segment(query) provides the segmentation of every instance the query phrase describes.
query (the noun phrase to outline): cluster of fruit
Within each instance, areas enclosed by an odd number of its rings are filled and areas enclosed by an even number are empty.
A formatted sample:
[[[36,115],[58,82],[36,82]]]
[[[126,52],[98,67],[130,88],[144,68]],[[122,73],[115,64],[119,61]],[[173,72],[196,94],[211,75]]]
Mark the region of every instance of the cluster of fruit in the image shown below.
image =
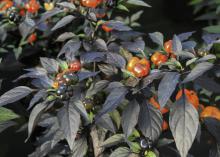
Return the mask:
[[[80,61],[76,60],[74,60],[69,64],[69,68],[56,75],[56,76],[55,80],[53,84],[53,88],[57,90],[57,95],[61,97],[62,98],[66,98],[72,95],[72,89],[71,85],[76,85],[74,84],[78,83],[78,76],[74,73],[77,72],[81,69],[81,65]]]
[[[30,0],[25,3],[22,5],[17,5],[11,0],[4,0],[0,2],[2,4],[0,8],[0,12],[5,12],[5,14],[4,14],[8,19],[9,21],[13,23],[17,23],[21,22],[23,18],[26,14],[26,12],[28,12],[32,14],[34,14],[38,12],[40,8],[40,3],[36,0]],[[107,1],[105,0],[81,0],[80,3],[82,6],[90,8],[95,8],[101,4],[107,3]],[[36,33],[32,33],[28,38],[27,41],[29,44],[33,44],[36,41],[37,37]],[[44,9],[47,11],[49,11],[53,9],[54,7],[54,3],[52,2],[45,2],[44,5]],[[106,16],[106,12],[105,10],[104,13],[102,9],[96,9],[97,13],[96,14],[97,18],[102,18]],[[105,23],[102,25],[102,29],[106,32],[110,32],[114,29],[110,28],[107,24],[109,23]]]
[[[184,89],[184,92],[188,102],[192,105],[199,111],[200,111],[200,118],[202,119],[210,117],[215,119],[220,120],[220,111],[217,107],[211,106],[204,107],[204,105],[200,104],[198,96],[196,92],[192,90]],[[159,110],[162,114],[163,115],[169,112],[169,109],[165,108],[167,107],[161,108],[161,107],[157,100],[155,96],[154,96],[149,99],[149,103]],[[169,126],[167,121],[165,120],[164,119],[162,126],[162,130],[164,131],[168,130]],[[176,101],[180,99],[181,98],[183,94],[183,90],[179,90],[177,94],[176,95]]]
[[[140,59],[137,57],[132,57],[129,61],[127,65],[127,70],[133,74],[135,76],[139,78],[144,77],[148,75],[150,71],[151,65],[150,61],[145,58]],[[169,57],[173,58],[177,58],[176,57],[173,53],[172,48],[172,40],[170,40],[164,43],[164,51],[166,52],[160,52],[158,51],[154,52],[152,56],[151,57],[151,62],[156,66],[158,66],[168,61]],[[109,29],[106,25],[102,25],[105,26],[103,29],[105,30],[107,28],[104,28],[107,27],[109,31],[110,27]]]
[[[26,11],[33,14],[38,12],[39,8],[40,10],[40,5],[38,1],[36,0],[30,0],[25,3],[22,4],[24,5],[16,5],[16,3],[15,3],[11,0],[2,0],[1,3],[2,4],[3,4],[0,9],[0,11],[5,11],[10,8],[14,6],[15,6],[18,11],[19,9],[19,14],[22,16],[24,16]]]
[[[112,0],[81,0],[80,2],[82,6],[89,8],[94,8],[92,9],[96,8],[95,13],[96,11],[96,17],[99,18],[104,18],[106,15],[106,10],[104,9],[97,9],[97,5],[98,6],[102,4],[104,4],[108,7],[109,7],[113,6],[115,2]],[[103,24],[102,25],[102,29],[106,32],[110,32],[114,29],[108,26],[108,22],[107,22]]]
[[[77,4],[81,3],[79,4],[81,5],[88,8],[96,8],[102,4],[103,4],[108,7],[112,7],[115,3],[117,1],[113,0],[69,0],[73,3]]]
[[[6,18],[10,21],[9,22],[17,24],[17,23],[21,22],[26,14],[26,12],[33,14],[37,13],[40,8],[40,5],[38,1],[36,0],[29,0],[28,2],[19,4],[16,3],[11,0],[4,0],[0,2],[0,14],[1,12],[4,16]]]
[[[209,117],[216,118],[214,119],[220,120],[220,111],[217,107],[213,106],[211,106],[203,107],[205,106],[199,103],[199,99],[197,93],[195,91],[191,90],[189,90],[185,89],[184,92],[187,98],[188,102],[194,106],[195,108],[201,112],[200,115],[201,118],[203,119]],[[180,99],[182,95],[182,90],[181,90],[177,93],[176,98],[176,100]]]
[[[26,8],[27,12],[32,13],[32,14],[37,13],[40,8],[40,5],[38,1],[36,0],[29,0],[25,5],[25,10]]]
[[[154,52],[154,53],[151,57],[151,61],[155,66],[159,66],[164,63],[168,61],[167,60],[170,58],[168,57],[175,58],[177,57],[173,54],[172,45],[172,40],[170,40],[164,43],[164,49],[165,53],[160,52],[158,51]]]
[[[198,110],[201,105],[199,103],[199,99],[195,91],[186,89],[185,88],[184,92],[189,103],[191,104]],[[159,110],[162,114],[163,115],[169,112],[169,109],[165,108],[167,107],[161,108],[161,107],[157,100],[155,96],[154,96],[149,99],[149,103]],[[164,131],[168,130],[169,126],[167,121],[165,120],[163,120],[162,129]],[[176,100],[179,100],[182,96],[182,90],[178,91],[178,92],[176,96]]]

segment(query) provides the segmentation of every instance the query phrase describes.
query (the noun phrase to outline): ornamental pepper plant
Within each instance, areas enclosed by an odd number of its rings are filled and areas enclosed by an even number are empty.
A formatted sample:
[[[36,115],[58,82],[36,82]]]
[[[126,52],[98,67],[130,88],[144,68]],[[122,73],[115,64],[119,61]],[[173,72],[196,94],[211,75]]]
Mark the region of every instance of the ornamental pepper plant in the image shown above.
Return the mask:
[[[215,51],[215,44],[219,42],[218,37],[208,34],[204,34],[202,43],[198,43],[191,38],[195,32],[188,32],[175,35],[170,39],[159,32],[147,33],[138,32],[134,28],[138,25],[137,20],[143,12],[138,12],[133,15],[122,18],[114,15],[116,9],[126,13],[132,6],[151,7],[142,0],[81,0],[45,1],[29,0],[18,3],[13,1],[13,6],[6,7],[11,1],[1,2],[2,12],[1,28],[5,30],[4,34],[2,51],[11,49],[20,51],[14,54],[19,58],[24,49],[34,50],[36,46],[40,49],[38,66],[26,67],[22,75],[13,80],[18,86],[6,92],[0,96],[0,124],[6,128],[17,124],[19,131],[27,130],[27,141],[31,142],[35,148],[29,157],[60,156],[83,157],[151,157],[176,156],[186,157],[194,154],[191,150],[199,145],[205,132],[209,140],[205,141],[210,148],[210,157],[215,157],[219,155],[219,136],[220,126],[219,95],[220,91],[219,78],[219,59]],[[13,112],[5,105],[19,105],[15,102],[27,102],[24,106],[27,111],[24,115]],[[22,33],[9,45],[7,41],[13,38],[11,33],[18,31]],[[155,44],[154,48],[147,46],[146,35]],[[24,16],[17,21],[11,20],[11,16]],[[21,7],[23,11],[22,15],[17,14]]]

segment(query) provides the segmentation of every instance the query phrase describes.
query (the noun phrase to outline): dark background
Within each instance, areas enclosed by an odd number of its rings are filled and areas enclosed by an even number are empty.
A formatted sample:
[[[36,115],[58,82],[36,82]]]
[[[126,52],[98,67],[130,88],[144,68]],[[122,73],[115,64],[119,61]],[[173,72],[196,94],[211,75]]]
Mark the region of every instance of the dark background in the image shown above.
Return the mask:
[[[171,38],[173,34],[176,34],[189,31],[197,31],[194,38],[198,38],[201,34],[201,29],[206,26],[206,22],[200,22],[194,20],[195,16],[193,13],[193,8],[189,6],[187,0],[146,0],[146,2],[150,4],[153,8],[146,8],[139,22],[142,24],[141,32],[149,33],[156,31],[162,32],[165,36],[166,41]],[[27,136],[26,132],[19,133],[15,133],[13,129],[9,129],[0,134],[0,157],[15,157],[13,156],[21,157],[25,157],[33,151],[33,147],[28,143],[24,143],[25,139]],[[10,82],[17,77],[22,71],[22,65],[15,63],[11,63],[0,67],[0,77],[6,79],[3,84],[1,92],[2,93],[12,88],[14,84]],[[203,142],[199,145],[197,144],[192,151],[194,156],[195,157],[207,157],[208,148]]]

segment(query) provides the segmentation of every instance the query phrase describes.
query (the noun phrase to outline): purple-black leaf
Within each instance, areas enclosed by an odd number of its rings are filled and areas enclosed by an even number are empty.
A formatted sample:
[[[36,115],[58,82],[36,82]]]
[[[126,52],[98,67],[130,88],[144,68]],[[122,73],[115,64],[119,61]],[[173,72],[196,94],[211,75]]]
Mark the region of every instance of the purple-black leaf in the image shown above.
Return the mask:
[[[34,91],[33,90],[33,89],[30,88],[25,86],[18,86],[20,87],[16,87],[12,89],[0,96],[0,106],[6,105],[17,101],[25,97]]]

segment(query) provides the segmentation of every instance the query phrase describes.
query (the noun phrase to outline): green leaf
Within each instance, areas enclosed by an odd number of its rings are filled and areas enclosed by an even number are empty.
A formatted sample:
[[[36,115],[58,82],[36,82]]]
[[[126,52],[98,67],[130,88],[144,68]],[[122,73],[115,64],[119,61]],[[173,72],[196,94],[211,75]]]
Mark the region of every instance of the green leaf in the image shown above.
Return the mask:
[[[67,62],[63,61],[60,61],[59,65],[62,70],[64,70],[68,69],[68,65]]]
[[[127,157],[131,154],[130,150],[126,147],[120,147],[116,149],[110,156],[111,157]]]
[[[125,141],[125,136],[122,134],[116,134],[112,136],[107,139],[103,142],[101,146],[104,147],[111,147],[116,145]]]
[[[19,59],[17,58],[21,55],[22,51],[22,47],[17,47],[19,48],[15,49],[14,48],[15,54],[16,59]]]
[[[131,16],[131,22],[134,22],[138,20],[143,13],[143,11],[142,10],[137,12]]]
[[[216,14],[219,14],[220,12],[220,6],[218,6],[216,10]]]
[[[11,110],[3,107],[0,107],[0,123],[14,119],[18,118],[20,116],[18,115]]]
[[[193,58],[191,59],[186,62],[186,66],[188,66],[194,63],[195,63],[195,61],[199,58]]]
[[[140,137],[140,133],[135,129],[134,130],[132,133],[127,139],[131,142],[135,140]]]
[[[209,33],[220,33],[220,25],[212,25],[214,26],[210,26],[203,28],[203,29]]]
[[[8,51],[6,49],[2,48],[0,48],[0,53],[7,53]]]
[[[129,4],[141,6],[148,7],[152,7],[150,5],[141,0],[128,0],[127,3]]]
[[[132,24],[131,22],[131,27],[141,27],[141,24],[137,23],[138,22],[133,22]]]
[[[192,5],[195,5],[202,2],[204,0],[190,0],[192,1],[188,4]]]
[[[121,4],[120,4],[116,7],[120,10],[121,10],[129,12],[129,9],[125,6]]]
[[[130,147],[132,151],[132,152],[137,153],[139,153],[141,151],[141,147],[139,143],[137,142],[132,142],[130,143]]]
[[[121,118],[120,114],[118,110],[113,110],[115,111],[110,112],[110,115],[112,119],[115,123],[118,129],[120,128],[121,122]]]
[[[145,157],[157,157],[157,155],[152,151],[149,151],[145,152]]]

